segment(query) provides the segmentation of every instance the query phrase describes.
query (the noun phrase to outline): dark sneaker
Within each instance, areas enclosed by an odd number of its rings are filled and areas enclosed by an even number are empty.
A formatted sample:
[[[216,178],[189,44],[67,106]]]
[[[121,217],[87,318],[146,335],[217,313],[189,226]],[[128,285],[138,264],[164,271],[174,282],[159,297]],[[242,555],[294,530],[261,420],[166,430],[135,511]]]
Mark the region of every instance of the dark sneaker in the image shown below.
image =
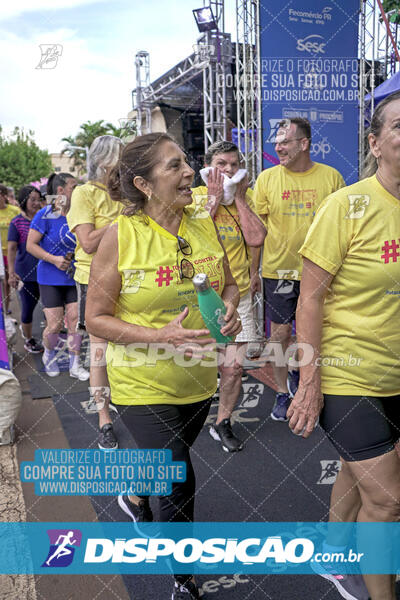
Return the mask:
[[[180,582],[175,581],[174,586],[173,592],[170,600],[196,600],[200,599],[200,596],[198,588],[195,583],[189,580],[184,585],[179,583]]]
[[[215,440],[221,442],[222,449],[226,452],[236,452],[242,450],[244,446],[243,442],[238,439],[233,432],[229,417],[220,422],[221,423],[210,426],[209,431],[210,435]]]
[[[289,393],[277,393],[276,398],[271,414],[272,419],[278,421],[288,421],[286,414],[289,406],[291,402],[291,398]]]
[[[369,594],[363,578],[361,574],[349,575],[340,575],[334,572],[331,566],[313,562],[311,566],[315,573],[332,582],[336,587],[340,595],[347,600],[369,600]]]
[[[150,506],[148,497],[141,498],[137,504],[130,501],[128,495],[118,495],[118,504],[123,511],[133,522],[133,526],[139,536],[151,539],[159,538],[162,532],[161,527],[161,522],[153,522],[153,514]],[[169,558],[165,559],[169,564]],[[170,563],[168,567],[172,569]]]
[[[128,495],[118,495],[118,503],[120,507],[135,523],[140,522],[153,522],[153,515],[150,506],[148,498],[140,499],[137,504],[130,501]]]
[[[294,397],[297,391],[299,383],[299,371],[297,370],[295,371],[289,371],[288,373],[287,382],[287,386],[289,393],[292,398]]]
[[[100,430],[100,435],[98,443],[98,448],[105,450],[114,450],[118,448],[118,442],[113,429],[113,425],[110,423],[106,423]]]
[[[24,349],[30,353],[40,353],[44,351],[44,349],[41,343],[33,338],[28,339],[30,340],[25,340],[24,347]]]

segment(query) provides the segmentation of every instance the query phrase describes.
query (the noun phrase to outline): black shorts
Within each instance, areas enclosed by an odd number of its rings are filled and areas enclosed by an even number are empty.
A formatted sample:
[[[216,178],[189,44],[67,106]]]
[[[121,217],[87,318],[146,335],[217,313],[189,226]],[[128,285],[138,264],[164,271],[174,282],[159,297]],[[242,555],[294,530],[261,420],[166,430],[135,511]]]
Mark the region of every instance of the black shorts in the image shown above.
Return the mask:
[[[39,284],[40,292],[40,298],[44,308],[52,308],[63,307],[67,304],[77,302],[77,293],[75,285],[64,285],[59,286],[55,285],[45,285]]]
[[[283,279],[280,280],[276,279],[263,278],[264,296],[264,300],[266,312],[266,316],[273,322],[279,324],[284,324],[291,323],[295,318],[298,299],[300,292],[300,282],[295,280]]]
[[[320,416],[320,424],[343,459],[347,461],[360,461],[376,457],[393,450],[395,443],[400,439],[400,396],[385,397],[324,395],[324,407]]]
[[[85,323],[85,316],[86,300],[88,285],[86,284],[82,284],[77,282],[76,285],[77,289],[78,303],[78,318],[77,329],[86,330]]]

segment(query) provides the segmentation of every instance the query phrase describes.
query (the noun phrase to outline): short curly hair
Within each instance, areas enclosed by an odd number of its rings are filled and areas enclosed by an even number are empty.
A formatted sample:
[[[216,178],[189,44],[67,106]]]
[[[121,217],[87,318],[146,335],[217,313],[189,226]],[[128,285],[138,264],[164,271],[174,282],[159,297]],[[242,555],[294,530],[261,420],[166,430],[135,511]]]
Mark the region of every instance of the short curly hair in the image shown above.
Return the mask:
[[[239,155],[239,150],[237,146],[233,142],[227,141],[219,141],[210,145],[205,155],[205,164],[210,165],[212,160],[215,155],[225,153],[235,152]]]

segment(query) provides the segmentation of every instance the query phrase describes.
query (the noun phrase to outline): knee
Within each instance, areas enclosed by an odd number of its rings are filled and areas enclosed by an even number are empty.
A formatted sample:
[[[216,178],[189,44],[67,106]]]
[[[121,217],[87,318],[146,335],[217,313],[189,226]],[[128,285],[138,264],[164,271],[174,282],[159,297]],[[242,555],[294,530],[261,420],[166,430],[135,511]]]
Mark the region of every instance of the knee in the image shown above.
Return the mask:
[[[234,365],[230,366],[221,365],[219,371],[220,369],[221,380],[224,381],[228,380],[232,381],[236,381],[237,379],[241,379],[243,369],[241,365],[235,362]]]
[[[58,334],[60,331],[62,327],[62,323],[60,322],[49,322],[51,323],[47,323],[46,330],[47,335],[56,334]]]
[[[370,497],[362,500],[362,507],[365,514],[369,521],[396,522],[400,521],[400,489],[395,490],[382,490]]]

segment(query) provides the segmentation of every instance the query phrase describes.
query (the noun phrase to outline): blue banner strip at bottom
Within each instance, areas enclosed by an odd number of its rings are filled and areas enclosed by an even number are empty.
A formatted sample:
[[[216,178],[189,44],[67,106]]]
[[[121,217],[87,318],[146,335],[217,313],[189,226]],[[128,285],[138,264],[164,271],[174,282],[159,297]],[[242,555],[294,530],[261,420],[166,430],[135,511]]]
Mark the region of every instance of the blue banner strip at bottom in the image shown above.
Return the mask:
[[[60,573],[79,574],[147,574],[192,573],[225,574],[243,573],[250,574],[311,574],[331,567],[339,574],[370,573],[400,573],[400,523],[329,523],[321,522],[299,523],[294,522],[242,523],[231,522],[197,523],[126,523],[50,522],[46,523],[0,523],[0,573],[11,574],[31,573],[38,574]]]

